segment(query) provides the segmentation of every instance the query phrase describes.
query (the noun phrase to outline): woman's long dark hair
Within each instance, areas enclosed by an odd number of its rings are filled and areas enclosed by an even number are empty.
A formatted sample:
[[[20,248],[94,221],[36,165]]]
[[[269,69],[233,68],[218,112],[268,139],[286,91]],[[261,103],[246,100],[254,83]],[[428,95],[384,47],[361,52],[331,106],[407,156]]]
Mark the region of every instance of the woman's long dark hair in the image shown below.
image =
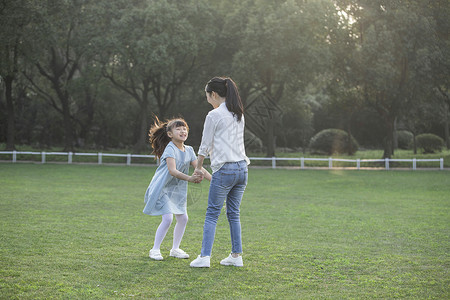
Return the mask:
[[[164,122],[160,121],[155,115],[155,120],[154,125],[152,125],[148,133],[149,137],[149,141],[152,146],[153,150],[152,154],[156,154],[154,155],[158,158],[162,158],[161,157],[166,147],[171,140],[167,133],[174,128],[182,126],[186,127],[189,132],[189,127],[184,119],[180,118],[171,119]]]
[[[238,121],[240,121],[244,112],[243,105],[239,94],[238,89],[235,83],[231,78],[227,77],[213,77],[207,84],[205,88],[206,92],[210,93],[214,91],[221,97],[226,97],[226,103],[227,109],[231,112],[236,116]]]

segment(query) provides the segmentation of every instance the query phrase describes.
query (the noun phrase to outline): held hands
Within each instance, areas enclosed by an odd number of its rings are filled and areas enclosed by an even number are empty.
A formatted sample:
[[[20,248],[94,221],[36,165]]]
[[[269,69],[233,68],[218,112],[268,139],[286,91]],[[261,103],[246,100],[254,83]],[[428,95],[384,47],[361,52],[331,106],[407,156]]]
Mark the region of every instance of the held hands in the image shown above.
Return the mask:
[[[192,182],[196,183],[200,183],[203,179],[204,178],[204,174],[202,170],[196,169],[195,170],[192,176],[191,175]]]

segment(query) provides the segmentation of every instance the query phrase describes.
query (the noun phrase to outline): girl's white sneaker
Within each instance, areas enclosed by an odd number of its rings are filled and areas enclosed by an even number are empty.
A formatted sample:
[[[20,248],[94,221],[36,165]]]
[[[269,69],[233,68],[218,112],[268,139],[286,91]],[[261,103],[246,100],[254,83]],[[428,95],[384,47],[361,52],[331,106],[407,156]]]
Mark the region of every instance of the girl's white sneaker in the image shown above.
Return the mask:
[[[200,254],[196,259],[191,262],[190,265],[192,267],[205,267],[209,268],[210,266],[210,256],[206,256],[202,257],[201,256]]]
[[[163,258],[161,254],[160,250],[156,250],[152,249],[149,252],[149,256],[151,259],[158,260],[163,260]]]
[[[171,249],[170,252],[170,256],[173,257],[184,259],[189,258],[189,255],[185,252],[182,250],[178,248],[179,249]]]
[[[238,267],[243,267],[243,260],[241,255],[235,258],[230,254],[227,258],[223,259],[220,263],[222,265],[230,265]]]

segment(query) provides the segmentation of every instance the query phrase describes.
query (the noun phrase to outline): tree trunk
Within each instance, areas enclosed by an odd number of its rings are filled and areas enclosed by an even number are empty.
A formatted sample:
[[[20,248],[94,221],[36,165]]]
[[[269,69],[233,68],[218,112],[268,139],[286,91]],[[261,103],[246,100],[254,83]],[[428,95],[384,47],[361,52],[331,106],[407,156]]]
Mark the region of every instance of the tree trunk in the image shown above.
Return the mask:
[[[67,90],[62,90],[59,84],[60,77],[54,76],[52,80],[53,87],[61,103],[62,109],[61,111],[63,116],[64,136],[64,151],[74,151],[74,133],[72,121],[70,111],[70,104],[69,95]]]
[[[63,98],[59,100],[61,101],[63,110],[64,135],[64,151],[73,151],[74,143],[73,129],[70,112],[69,101],[66,97],[63,97]]]
[[[83,110],[85,113],[86,117],[86,121],[84,122],[78,119],[78,123],[81,127],[79,137],[77,141],[77,144],[82,147],[84,146],[86,142],[88,142],[92,127],[94,119],[94,112],[95,93],[93,94],[89,87],[85,87],[84,92],[85,90],[85,106]]]
[[[383,158],[391,158],[394,152],[393,150],[394,134],[394,126],[395,118],[387,117],[386,124],[385,123],[386,129],[386,135],[385,139],[384,148]]]
[[[5,84],[5,90],[7,106],[7,139],[6,150],[15,150],[15,116],[14,105],[12,97],[12,85],[14,80],[14,76],[8,75],[4,78]]]
[[[398,149],[398,141],[397,124],[397,118],[394,119],[393,134],[393,149],[392,154],[394,154],[394,150]]]
[[[60,109],[50,96],[48,99],[56,110],[61,113],[63,117],[64,137],[64,151],[73,151],[75,143],[74,129],[74,125],[72,121],[72,116],[70,110],[70,95],[68,89],[68,83],[73,77],[78,67],[78,62],[70,60],[68,56],[64,56],[61,49],[51,47],[51,59],[48,65],[49,71],[47,72],[39,63],[35,63],[41,75],[51,82],[53,90],[54,90],[61,105]],[[68,61],[71,61],[71,65],[69,65]],[[63,64],[64,60],[68,63]],[[33,83],[33,85],[37,85]]]
[[[450,141],[449,124],[449,107],[450,106],[446,105],[446,109],[444,121],[444,135],[447,148],[448,149],[450,149]]]
[[[146,143],[148,139],[149,122],[148,119],[148,103],[147,101],[143,101],[141,102],[140,111],[140,124],[139,129],[138,136],[134,149],[138,153],[146,149]]]
[[[353,150],[352,139],[351,126],[353,115],[353,113],[350,113],[350,117],[348,120],[346,125],[347,129],[347,150],[348,155],[353,155],[352,150]]]
[[[275,151],[274,132],[274,121],[272,117],[270,116],[267,123],[267,143],[266,141],[267,147],[267,151],[266,153],[267,157],[271,157],[275,156]]]

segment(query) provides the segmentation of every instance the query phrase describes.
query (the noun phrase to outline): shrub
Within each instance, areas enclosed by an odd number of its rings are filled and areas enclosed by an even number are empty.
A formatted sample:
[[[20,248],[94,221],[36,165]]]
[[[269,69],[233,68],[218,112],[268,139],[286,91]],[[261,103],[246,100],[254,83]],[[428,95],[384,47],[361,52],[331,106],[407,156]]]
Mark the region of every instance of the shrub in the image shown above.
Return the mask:
[[[309,146],[311,152],[316,153],[324,153],[328,155],[337,154],[344,154],[344,153],[352,155],[357,151],[359,147],[357,141],[353,137],[348,135],[345,131],[338,129],[325,129],[316,134],[311,140]]]
[[[409,131],[403,130],[399,130],[401,131],[397,131],[398,144],[398,148],[403,149],[410,149],[413,141],[413,134]]]
[[[423,149],[423,153],[428,153],[441,152],[443,147],[444,147],[444,140],[438,136],[434,134],[421,134],[416,137],[416,139],[417,147]]]

